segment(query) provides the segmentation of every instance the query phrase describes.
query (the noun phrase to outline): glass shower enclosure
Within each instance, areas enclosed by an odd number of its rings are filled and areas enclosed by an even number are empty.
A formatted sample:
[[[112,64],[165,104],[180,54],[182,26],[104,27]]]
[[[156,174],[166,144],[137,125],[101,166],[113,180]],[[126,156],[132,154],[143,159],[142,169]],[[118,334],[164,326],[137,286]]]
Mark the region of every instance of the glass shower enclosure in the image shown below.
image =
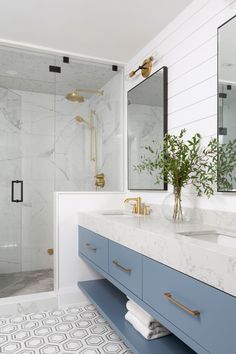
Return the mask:
[[[54,250],[53,223],[54,191],[119,191],[123,189],[122,167],[123,125],[122,119],[123,113],[123,69],[116,66],[20,49],[1,45],[0,50],[0,298],[49,291],[53,290],[53,256]]]

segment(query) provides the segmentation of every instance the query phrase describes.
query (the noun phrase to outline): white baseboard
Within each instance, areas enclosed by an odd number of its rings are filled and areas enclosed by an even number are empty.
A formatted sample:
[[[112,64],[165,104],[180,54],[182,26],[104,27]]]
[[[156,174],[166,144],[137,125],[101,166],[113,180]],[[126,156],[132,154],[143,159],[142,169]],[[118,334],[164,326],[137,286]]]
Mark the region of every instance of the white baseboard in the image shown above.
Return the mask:
[[[75,287],[71,287],[63,288],[59,289],[58,296],[58,303],[59,307],[63,307],[67,305],[71,305],[75,304],[81,306],[82,306],[89,303],[89,300],[77,286],[73,286]]]

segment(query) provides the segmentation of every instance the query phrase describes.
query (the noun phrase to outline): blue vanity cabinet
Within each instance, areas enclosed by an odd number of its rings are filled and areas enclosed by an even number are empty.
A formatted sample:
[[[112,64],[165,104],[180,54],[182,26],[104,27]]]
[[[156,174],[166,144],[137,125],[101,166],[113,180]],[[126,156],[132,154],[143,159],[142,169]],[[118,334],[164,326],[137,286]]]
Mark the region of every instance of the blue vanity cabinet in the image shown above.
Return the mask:
[[[142,298],[142,255],[138,253],[112,241],[109,241],[109,274],[115,279],[140,298]]]
[[[85,256],[96,265],[100,268],[107,272],[108,272],[108,239],[105,238],[87,229],[80,226],[79,229],[79,249],[81,254]]]
[[[186,275],[148,258],[143,256],[143,300],[164,317],[206,349],[213,354],[231,354],[236,353],[236,298],[203,283]]]
[[[107,279],[79,283],[80,287],[85,293],[103,312],[106,318],[110,318],[112,323],[134,352],[140,354],[152,354],[156,353],[165,354],[178,354],[193,353],[193,350],[188,347],[175,336],[169,336],[159,340],[149,342],[140,337],[130,326],[124,318],[126,310],[125,306],[127,299],[123,294],[127,294],[158,319],[177,336],[200,354],[236,354],[236,298],[193,278],[147,257],[82,227],[79,227],[79,251],[82,258],[89,263]],[[124,315],[120,316],[118,307],[113,307],[114,295]],[[102,302],[107,297],[107,303]],[[176,346],[176,352],[171,350]],[[114,283],[115,287],[108,282]]]

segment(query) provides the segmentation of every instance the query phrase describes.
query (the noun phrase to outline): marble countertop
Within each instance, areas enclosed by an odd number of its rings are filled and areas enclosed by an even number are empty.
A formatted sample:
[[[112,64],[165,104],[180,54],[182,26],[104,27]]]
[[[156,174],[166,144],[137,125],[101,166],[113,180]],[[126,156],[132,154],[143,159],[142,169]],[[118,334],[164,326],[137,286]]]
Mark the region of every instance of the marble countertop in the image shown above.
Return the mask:
[[[224,230],[208,225],[203,225],[195,223],[186,223],[178,224],[170,222],[158,216],[141,216],[125,213],[125,215],[109,215],[111,211],[97,211],[93,212],[79,213],[79,225],[91,230],[109,239],[173,268],[230,294],[236,297],[236,238],[232,237],[219,236],[215,237],[207,237],[203,236],[199,237],[185,236],[178,234],[184,232],[214,230],[222,234],[236,235],[236,230]]]

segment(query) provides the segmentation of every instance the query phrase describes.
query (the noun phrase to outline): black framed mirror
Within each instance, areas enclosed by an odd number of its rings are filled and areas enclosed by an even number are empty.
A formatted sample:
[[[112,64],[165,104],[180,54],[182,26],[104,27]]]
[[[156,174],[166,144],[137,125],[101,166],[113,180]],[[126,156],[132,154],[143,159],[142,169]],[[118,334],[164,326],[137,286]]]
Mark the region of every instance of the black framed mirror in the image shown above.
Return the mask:
[[[139,163],[144,152],[144,147],[151,145],[153,141],[161,144],[164,136],[167,132],[168,106],[168,69],[164,66],[132,89],[128,93],[128,104],[127,111],[128,115],[127,120],[128,144],[128,190],[167,190],[167,185],[164,183],[156,184],[155,177],[147,172],[139,173],[134,167]]]
[[[218,54],[218,101],[217,128],[218,150],[218,177],[217,190],[221,192],[236,192],[236,49],[235,45],[236,23],[236,16],[235,16],[220,26],[217,31],[218,47],[217,56]],[[227,170],[223,167],[227,165]],[[232,165],[232,169],[228,167]]]

